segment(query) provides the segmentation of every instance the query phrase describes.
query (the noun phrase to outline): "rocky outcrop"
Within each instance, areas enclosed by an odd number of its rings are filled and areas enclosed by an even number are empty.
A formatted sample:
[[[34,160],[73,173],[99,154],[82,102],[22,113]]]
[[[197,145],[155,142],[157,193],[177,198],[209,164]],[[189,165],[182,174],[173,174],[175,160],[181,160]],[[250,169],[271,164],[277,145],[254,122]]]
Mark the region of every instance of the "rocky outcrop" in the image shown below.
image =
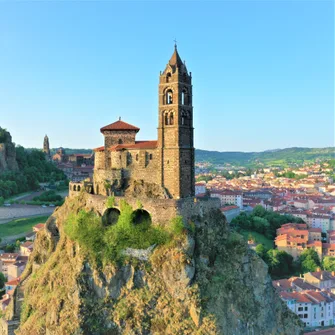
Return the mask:
[[[0,172],[7,170],[14,170],[14,171],[18,170],[18,164],[17,166],[16,155],[15,146],[12,142],[12,139],[10,133],[0,127]]]
[[[278,335],[301,335],[302,331],[300,320],[282,303],[272,287],[265,263],[250,249],[239,235],[229,232],[225,220],[220,211],[213,211],[203,216],[194,217],[193,222],[186,223],[190,228],[182,231],[166,244],[156,246],[142,252],[135,249],[128,249],[128,258],[121,263],[111,261],[99,265],[76,243],[70,240],[64,231],[64,222],[70,213],[76,213],[86,205],[84,196],[67,200],[47,222],[46,229],[38,234],[33,253],[28,266],[23,276],[24,288],[24,300],[21,310],[21,324],[16,335],[44,334],[51,335],[78,334],[103,335],[133,334],[150,335],[195,335],[224,335]]]
[[[145,182],[144,180],[132,180],[132,179],[127,182],[125,193],[125,196],[130,197],[134,197],[134,198],[138,197],[143,198],[166,199],[170,198],[167,192],[166,189],[159,185],[158,184]]]

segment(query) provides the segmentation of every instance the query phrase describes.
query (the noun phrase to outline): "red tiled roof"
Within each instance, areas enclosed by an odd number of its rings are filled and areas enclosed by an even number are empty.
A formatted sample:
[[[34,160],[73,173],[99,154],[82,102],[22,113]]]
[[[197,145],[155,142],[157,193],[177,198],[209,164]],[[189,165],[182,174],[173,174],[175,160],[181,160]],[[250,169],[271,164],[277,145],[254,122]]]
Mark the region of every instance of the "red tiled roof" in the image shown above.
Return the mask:
[[[104,146],[103,146],[93,149],[95,152],[100,151],[104,151]]]
[[[228,211],[233,209],[240,208],[238,206],[232,205],[230,206],[226,206],[221,208],[221,211]]]
[[[321,233],[322,232],[321,228],[309,228],[308,231],[311,232],[317,232]]]
[[[45,224],[41,223],[40,223],[36,225],[32,228],[39,230],[44,228]]]
[[[136,141],[135,144],[121,144],[110,147],[108,150],[113,151],[119,151],[125,149],[129,150],[130,149],[156,149],[157,147],[157,140],[153,140],[155,141]]]
[[[5,285],[15,285],[13,286],[17,285],[16,286],[18,285],[20,281],[20,277],[16,278],[12,280],[5,283]]]
[[[104,127],[103,126],[100,130],[101,132],[111,130],[116,130],[114,131],[123,130],[129,130],[138,132],[140,130],[139,128],[127,123],[120,120],[117,121]]]
[[[125,149],[129,150],[130,149],[156,149],[157,147],[157,140],[153,140],[149,141],[137,141],[133,144],[120,144],[112,146],[107,149],[110,151],[119,151]],[[94,151],[97,152],[103,152],[104,150],[104,146],[100,146],[102,147],[95,148]]]

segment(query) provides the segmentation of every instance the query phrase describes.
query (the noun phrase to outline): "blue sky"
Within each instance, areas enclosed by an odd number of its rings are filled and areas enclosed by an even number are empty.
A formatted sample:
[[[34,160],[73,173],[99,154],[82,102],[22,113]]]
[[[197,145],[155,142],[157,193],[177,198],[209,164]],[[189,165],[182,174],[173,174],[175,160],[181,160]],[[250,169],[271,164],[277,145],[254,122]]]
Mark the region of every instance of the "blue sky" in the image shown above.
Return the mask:
[[[224,151],[256,151],[297,146],[304,147],[322,147],[334,145],[334,1],[245,1],[154,1],[91,2],[35,1],[0,1],[0,125],[10,131],[15,142],[26,147],[42,147],[44,134],[49,135],[51,147],[93,148],[102,145],[103,138],[99,131],[101,127],[113,122],[120,116],[124,120],[141,128],[138,139],[157,139],[158,81],[159,71],[163,70],[173,51],[174,37],[178,42],[178,50],[193,76],[195,148]]]

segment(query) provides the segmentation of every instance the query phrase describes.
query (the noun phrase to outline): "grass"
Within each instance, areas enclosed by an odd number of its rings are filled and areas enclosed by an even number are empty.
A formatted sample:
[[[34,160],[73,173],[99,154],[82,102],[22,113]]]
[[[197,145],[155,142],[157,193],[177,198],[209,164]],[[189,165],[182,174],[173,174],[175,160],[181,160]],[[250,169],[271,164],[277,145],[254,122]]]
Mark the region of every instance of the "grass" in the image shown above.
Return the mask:
[[[49,216],[38,216],[40,217],[28,218],[23,218],[14,220],[4,224],[0,224],[0,238],[6,237],[9,236],[16,235],[32,231],[32,227],[39,223],[45,223]]]
[[[267,249],[273,249],[274,245],[273,246],[273,241],[267,238],[263,235],[253,231],[242,230],[244,231],[238,232],[246,239],[244,240],[248,240],[249,236],[251,235],[254,239],[256,243],[260,243],[264,245]]]
[[[121,213],[116,223],[109,226],[104,226],[101,217],[99,217],[93,212],[86,212],[82,210],[77,214],[70,214],[65,223],[64,230],[71,240],[78,242],[81,247],[86,251],[91,260],[97,264],[118,263],[122,263],[124,259],[123,252],[126,248],[145,249],[153,245],[161,245],[166,244],[174,237],[182,235],[185,231],[185,227],[181,218],[177,217],[171,223],[169,229],[165,229],[161,227],[152,225],[150,217],[146,217],[143,213],[137,216],[139,210],[134,211],[132,207],[123,200],[121,203]]]

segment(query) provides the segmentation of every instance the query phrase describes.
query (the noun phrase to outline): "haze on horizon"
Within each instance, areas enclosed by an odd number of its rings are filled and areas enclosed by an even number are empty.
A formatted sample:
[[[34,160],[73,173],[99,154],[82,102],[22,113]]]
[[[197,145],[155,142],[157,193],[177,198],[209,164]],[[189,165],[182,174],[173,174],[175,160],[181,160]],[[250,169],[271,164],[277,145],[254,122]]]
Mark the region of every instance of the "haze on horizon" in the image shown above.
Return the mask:
[[[255,152],[277,148],[298,147],[334,147],[334,1],[320,1],[263,1],[181,2],[174,6],[166,2],[5,2],[0,3],[0,126],[9,130],[15,143],[28,147],[42,147],[44,135],[48,134],[51,147],[90,148],[101,146],[104,141],[99,128],[117,120],[119,116],[125,121],[141,128],[137,139],[157,139],[158,77],[173,52],[173,39],[177,38],[178,50],[193,78],[195,147],[206,150]]]

